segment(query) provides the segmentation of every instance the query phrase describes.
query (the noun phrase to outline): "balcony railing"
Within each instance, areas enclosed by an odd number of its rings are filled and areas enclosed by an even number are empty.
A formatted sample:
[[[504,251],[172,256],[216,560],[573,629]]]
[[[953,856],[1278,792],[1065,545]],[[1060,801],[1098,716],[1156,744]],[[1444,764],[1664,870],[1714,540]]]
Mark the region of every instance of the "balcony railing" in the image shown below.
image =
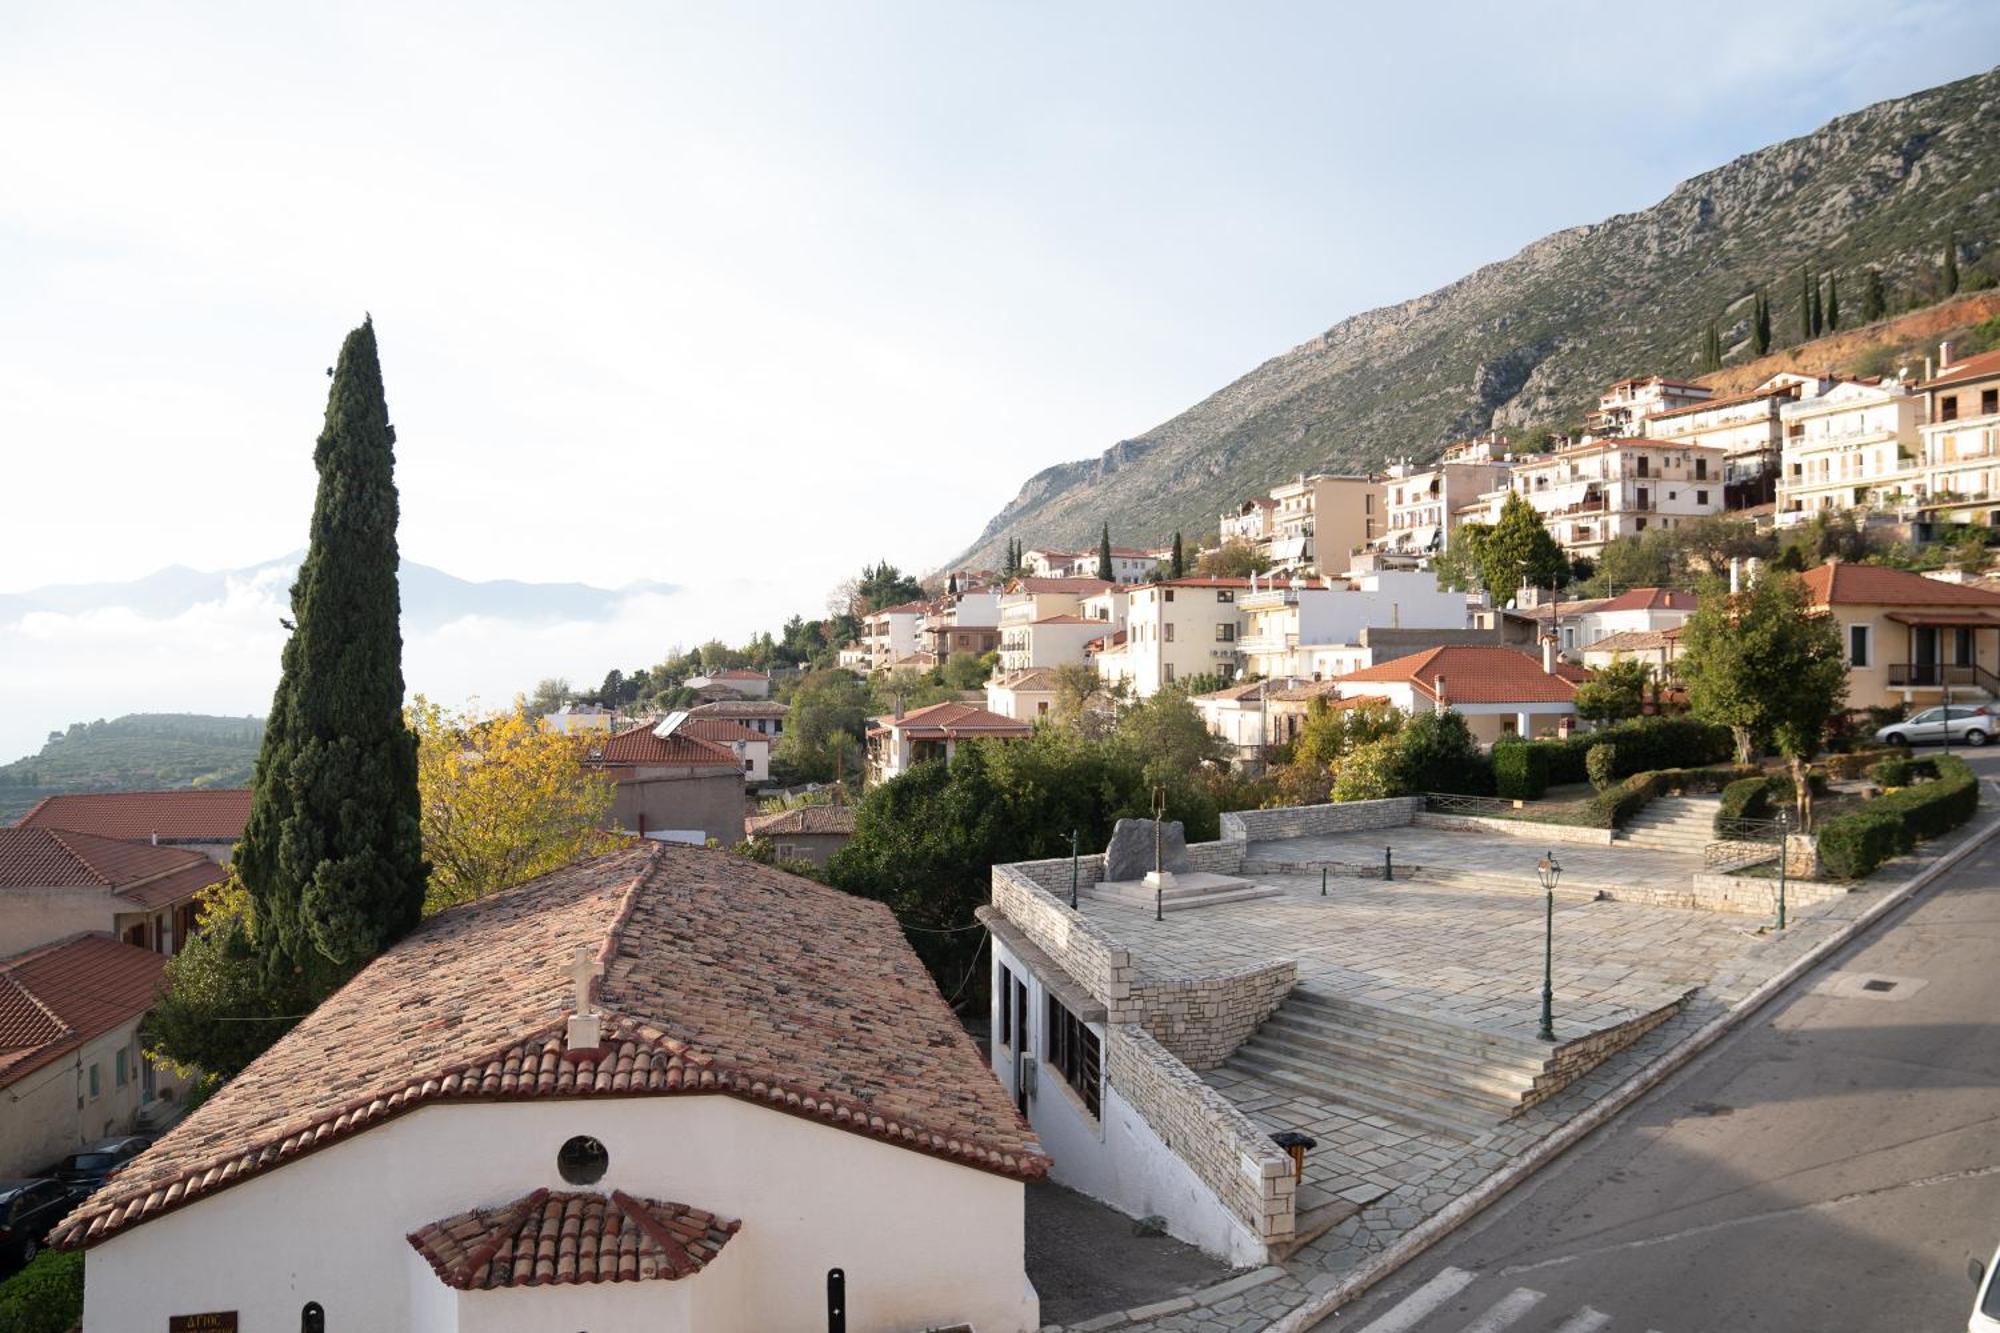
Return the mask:
[[[1892,688],[1941,688],[1945,685],[1976,687],[2000,697],[2000,676],[1975,664],[1915,663],[1893,663],[1888,666],[1889,683]]]

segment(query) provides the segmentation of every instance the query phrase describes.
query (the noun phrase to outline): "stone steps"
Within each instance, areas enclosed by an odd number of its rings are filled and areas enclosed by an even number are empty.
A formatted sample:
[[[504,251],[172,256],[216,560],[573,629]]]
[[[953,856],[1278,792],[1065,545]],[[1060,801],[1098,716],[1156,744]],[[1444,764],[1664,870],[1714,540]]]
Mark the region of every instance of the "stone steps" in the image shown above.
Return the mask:
[[[1501,1117],[1486,1118],[1471,1114],[1453,1115],[1431,1097],[1410,1094],[1359,1079],[1335,1079],[1317,1065],[1273,1061],[1256,1052],[1242,1049],[1227,1064],[1235,1072],[1252,1075],[1266,1085],[1288,1093],[1308,1096],[1366,1114],[1376,1114],[1423,1131],[1469,1140],[1489,1131]]]
[[[1639,848],[1698,854],[1716,839],[1713,831],[1714,819],[1720,805],[1719,798],[1662,797],[1650,803],[1613,836],[1616,843]]]
[[[1343,1028],[1301,1021],[1291,1016],[1276,1014],[1264,1025],[1271,1038],[1348,1063],[1379,1065],[1421,1082],[1442,1076],[1444,1083],[1490,1093],[1505,1100],[1517,1096],[1543,1068],[1540,1064],[1488,1061],[1461,1052],[1422,1048],[1410,1040],[1396,1041],[1362,1029]]]

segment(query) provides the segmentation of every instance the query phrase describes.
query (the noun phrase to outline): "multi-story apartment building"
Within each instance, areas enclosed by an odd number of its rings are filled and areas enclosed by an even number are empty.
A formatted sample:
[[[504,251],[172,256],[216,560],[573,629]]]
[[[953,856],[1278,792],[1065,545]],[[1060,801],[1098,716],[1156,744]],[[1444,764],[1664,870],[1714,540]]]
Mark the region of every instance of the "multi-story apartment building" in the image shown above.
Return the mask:
[[[977,656],[996,650],[1000,641],[999,616],[1000,592],[996,589],[977,589],[946,597],[928,607],[919,627],[919,637],[924,649],[941,662],[958,653],[968,653]]]
[[[1390,466],[1382,483],[1382,523],[1369,544],[1377,551],[1428,556],[1444,550],[1459,519],[1458,508],[1485,493],[1505,488],[1514,463],[1503,439],[1495,437],[1454,444],[1445,450],[1439,461],[1428,466],[1413,466],[1406,460]]]
[[[1128,585],[1118,584],[1104,587],[1079,599],[1077,612],[1084,618],[1098,622],[1113,629],[1121,629],[1125,626],[1131,589]]]
[[[1922,477],[1917,466],[1924,398],[1899,381],[1865,381],[1841,378],[1822,392],[1780,404],[1784,436],[1775,521],[1781,526],[1799,522],[1816,513],[1857,508],[1896,507],[1913,501]]]
[[[1746,509],[1774,501],[1783,443],[1782,407],[1809,392],[1818,393],[1831,382],[1790,372],[1777,374],[1747,393],[1702,401],[1652,414],[1643,420],[1644,435],[1653,439],[1720,450],[1722,458],[1720,501],[1725,509]]]
[[[1008,629],[1059,615],[1082,615],[1084,600],[1118,589],[1117,585],[1093,578],[1057,578],[1023,577],[1013,581],[999,599],[998,624],[1003,636]]]
[[[1622,380],[1608,387],[1600,396],[1598,408],[1585,416],[1585,430],[1593,438],[1622,437],[1640,434],[1642,423],[1651,416],[1709,401],[1713,395],[1712,390],[1699,384],[1653,375]]]
[[[1595,556],[1613,538],[1635,535],[1653,526],[1666,528],[1723,510],[1724,448],[1645,438],[1609,438],[1563,448],[1546,457],[1516,464],[1510,487],[1535,507],[1554,539],[1572,555]]]
[[[1236,599],[1250,588],[1248,579],[1193,577],[1144,585],[1132,590],[1128,612],[1126,641],[1119,670],[1137,697],[1148,698],[1165,686],[1199,675],[1212,674],[1227,680],[1236,675],[1242,618]]]
[[[1025,548],[1021,554],[1022,572],[1027,576],[1049,578],[1065,577],[1070,564],[1080,558],[1080,553],[1049,548]]]
[[[1111,553],[1113,581],[1120,584],[1131,585],[1145,582],[1151,579],[1166,556],[1159,551],[1113,546]],[[1072,556],[1060,573],[1062,577],[1095,578],[1099,570],[1099,551],[1094,550]]]
[[[1081,665],[1086,661],[1085,645],[1107,633],[1104,622],[1087,619],[1072,612],[1023,623],[1010,623],[1002,628],[999,649],[999,667],[1004,672],[1018,672],[1041,667],[1052,668],[1070,663]]]
[[[1925,512],[1932,522],[1972,522],[2000,525],[2000,349],[1954,362],[1949,343],[1940,348],[1940,367],[1935,376],[1915,387],[1926,399],[1927,422],[1920,427],[1922,480]]]
[[[1323,673],[1329,661],[1347,662],[1335,649],[1361,647],[1368,628],[1440,629],[1461,630],[1467,626],[1467,596],[1441,587],[1435,575],[1427,571],[1384,571],[1308,585],[1298,580],[1253,583],[1235,599],[1244,623],[1238,646],[1243,673],[1265,677],[1305,679]],[[1370,660],[1364,651],[1359,660]]]
[[[1235,510],[1221,514],[1219,520],[1219,539],[1223,545],[1237,540],[1261,547],[1269,538],[1272,527],[1271,518],[1276,504],[1268,495],[1247,499]]]
[[[1346,572],[1350,555],[1370,542],[1378,533],[1382,519],[1381,483],[1367,476],[1301,475],[1294,481],[1272,489],[1271,531],[1263,548],[1273,566],[1281,571],[1338,575]]]
[[[870,670],[886,669],[891,663],[916,653],[922,648],[918,627],[929,609],[926,602],[912,601],[880,609],[863,617],[862,646],[868,651]]]

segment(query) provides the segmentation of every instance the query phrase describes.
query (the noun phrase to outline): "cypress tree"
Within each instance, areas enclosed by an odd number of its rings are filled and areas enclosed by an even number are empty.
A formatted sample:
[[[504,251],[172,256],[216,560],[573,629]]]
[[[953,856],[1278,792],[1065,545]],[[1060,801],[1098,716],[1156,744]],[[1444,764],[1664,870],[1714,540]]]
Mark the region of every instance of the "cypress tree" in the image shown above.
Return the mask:
[[[1801,341],[1809,341],[1815,334],[1812,312],[1814,285],[1809,271],[1802,267],[1801,275],[1799,319],[1800,337]]]
[[[1704,332],[1701,360],[1701,367],[1704,372],[1712,372],[1721,369],[1722,355],[1719,328],[1716,322],[1711,321]]]
[[[1098,558],[1097,578],[1111,582],[1114,577],[1112,556],[1107,522],[1101,530]]]
[[[251,812],[233,861],[254,901],[258,951],[269,982],[302,990],[310,1002],[323,998],[420,920],[428,870],[421,853],[415,736],[404,723],[393,445],[372,320],[349,334],[342,348],[314,456],[319,478],[307,553],[291,591],[293,629],[282,653],[282,669],[255,772]]]
[[[1954,295],[1961,284],[1956,255],[1957,248],[1955,231],[1948,232],[1943,261],[1943,291],[1946,296]]]
[[[1865,274],[1861,313],[1864,323],[1873,322],[1882,318],[1886,312],[1886,295],[1880,270],[1869,268]]]
[[[1186,576],[1186,566],[1182,534],[1177,530],[1173,536],[1169,566],[1170,577],[1178,579]]]
[[[1819,281],[1815,275],[1810,282],[1811,312],[1810,320],[1813,337],[1818,338],[1824,330],[1824,320]]]
[[[1768,299],[1760,290],[1756,295],[1753,311],[1753,349],[1756,356],[1760,357],[1768,353],[1771,346],[1772,334]]]
[[[1836,275],[1829,274],[1826,281],[1826,328],[1830,331],[1837,331],[1839,327],[1840,317]]]

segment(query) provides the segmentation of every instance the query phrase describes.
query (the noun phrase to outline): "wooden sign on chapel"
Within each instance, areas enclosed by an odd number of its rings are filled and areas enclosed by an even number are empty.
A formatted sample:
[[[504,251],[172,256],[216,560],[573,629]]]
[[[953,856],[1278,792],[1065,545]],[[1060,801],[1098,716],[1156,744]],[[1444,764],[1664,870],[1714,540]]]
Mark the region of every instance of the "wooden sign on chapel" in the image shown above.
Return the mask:
[[[167,1333],[238,1333],[238,1311],[222,1311],[194,1314],[169,1316]]]

